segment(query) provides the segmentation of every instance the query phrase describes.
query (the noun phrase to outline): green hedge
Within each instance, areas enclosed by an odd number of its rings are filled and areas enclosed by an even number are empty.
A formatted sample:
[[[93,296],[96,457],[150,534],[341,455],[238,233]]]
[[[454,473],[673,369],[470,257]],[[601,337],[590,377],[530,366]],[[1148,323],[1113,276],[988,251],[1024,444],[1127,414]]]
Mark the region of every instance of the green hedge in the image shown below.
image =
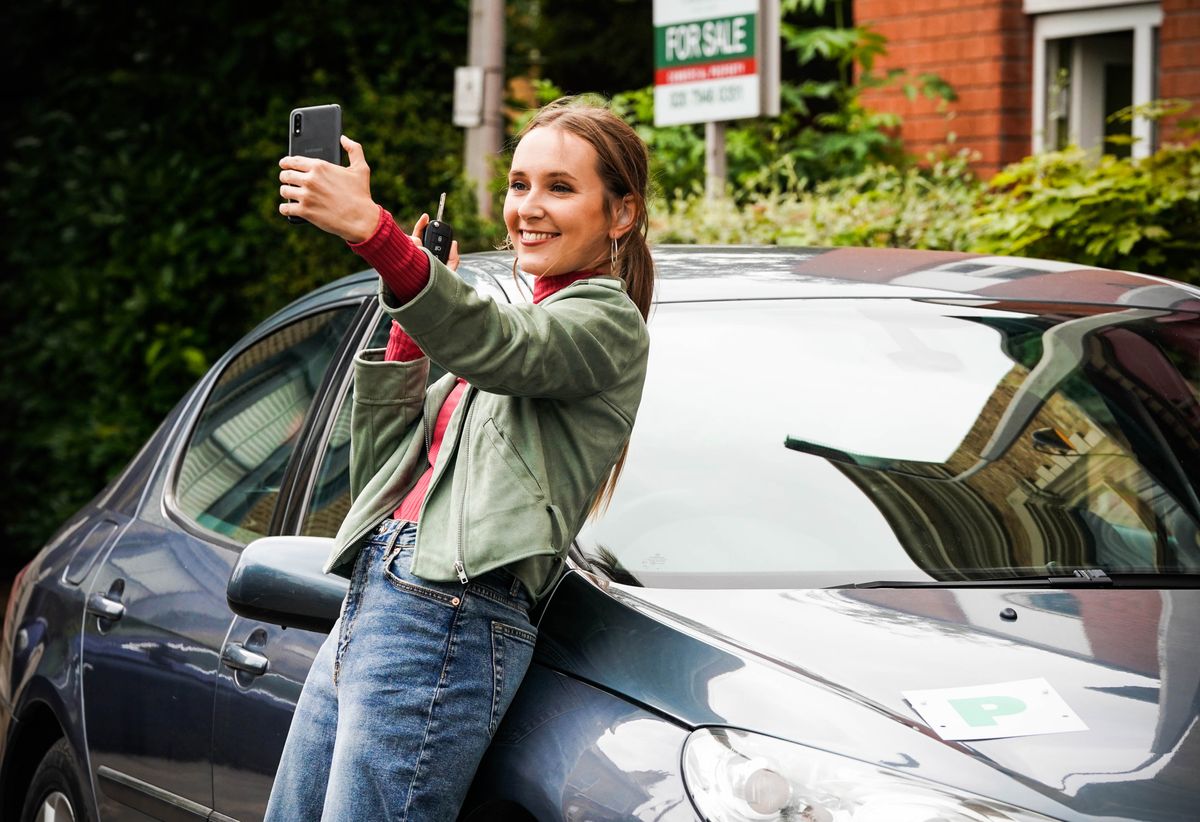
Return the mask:
[[[1200,282],[1200,144],[1167,147],[1141,162],[1107,156],[1099,160],[1078,149],[1032,156],[1005,169],[991,180],[969,225],[972,250],[1067,260],[1111,268],[1140,271],[1192,282]]]
[[[287,5],[229,2],[136,5],[52,0],[11,6],[0,39],[0,55],[17,96],[6,108],[0,209],[3,214],[3,279],[0,283],[0,414],[2,566],[26,558],[70,512],[91,497],[130,456],[191,383],[233,342],[266,314],[314,286],[364,266],[336,240],[307,226],[292,226],[278,215],[278,159],[286,150],[288,112],[294,106],[335,101],[343,106],[346,132],[364,144],[378,194],[403,220],[435,206],[439,191],[449,190],[458,206],[451,214],[461,238],[478,248],[490,244],[463,205],[470,195],[459,182],[463,132],[449,123],[454,66],[466,51],[467,0],[407,7],[375,7],[338,0]]]
[[[1041,257],[1154,274],[1191,282],[1200,282],[1200,143],[1167,146],[1145,160],[1119,159],[1074,149],[1037,155],[1010,166],[985,183],[973,178],[962,155],[937,160],[924,167],[873,166],[857,176],[826,182],[810,190],[753,194],[740,203],[733,197],[713,202],[696,193],[656,204],[652,238],[660,242],[709,243],[755,243],[822,246],[841,245],[943,249]]]
[[[705,243],[742,243],[817,246],[844,245],[925,248],[958,248],[970,242],[965,233],[981,188],[961,155],[932,163],[929,167],[900,169],[892,165],[875,165],[852,177],[823,182],[810,190],[772,192],[752,195],[740,202],[733,196],[711,202],[698,193],[657,203],[652,212],[653,240],[660,242]]]

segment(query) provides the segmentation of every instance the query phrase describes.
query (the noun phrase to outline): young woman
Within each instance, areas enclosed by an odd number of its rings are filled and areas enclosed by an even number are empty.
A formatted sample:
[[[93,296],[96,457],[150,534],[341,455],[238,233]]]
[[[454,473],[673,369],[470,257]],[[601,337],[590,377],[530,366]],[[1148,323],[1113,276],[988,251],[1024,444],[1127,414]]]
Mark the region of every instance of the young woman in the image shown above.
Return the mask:
[[[645,323],[653,286],[653,268],[646,240],[647,149],[629,126],[606,109],[563,100],[542,109],[522,132],[509,173],[504,218],[518,266],[536,278],[533,304],[501,305],[482,297],[419,246],[424,216],[408,237],[372,198],[362,147],[343,136],[349,168],[296,156],[281,159],[281,214],[298,216],[343,239],[381,274],[380,303],[394,321],[387,350],[365,350],[356,361],[352,416],[351,507],[326,568],[352,579],[341,617],[314,661],[297,706],[267,811],[268,820],[453,820],[473,773],[530,662],[536,636],[528,608],[553,585],[562,569],[565,551],[587,515],[613,491],[641,395],[649,346]],[[426,389],[430,359],[450,373]]]

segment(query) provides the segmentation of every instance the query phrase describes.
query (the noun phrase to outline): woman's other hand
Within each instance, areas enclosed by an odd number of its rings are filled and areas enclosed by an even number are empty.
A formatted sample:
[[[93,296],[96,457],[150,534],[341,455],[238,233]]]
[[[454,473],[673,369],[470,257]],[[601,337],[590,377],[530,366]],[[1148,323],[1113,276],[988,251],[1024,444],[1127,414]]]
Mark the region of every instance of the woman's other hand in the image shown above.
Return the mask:
[[[415,245],[419,248],[423,248],[423,234],[430,221],[430,216],[424,212],[416,222],[410,236]],[[452,239],[452,241],[446,265],[450,269],[456,271],[460,261],[460,258],[457,241]]]
[[[360,243],[371,237],[378,225],[379,209],[370,194],[370,171],[360,144],[343,135],[340,141],[351,163],[345,167],[322,160],[300,156],[287,156],[280,160],[280,196],[289,202],[280,203],[279,212],[286,216],[300,217],[327,232],[334,234],[351,243]]]

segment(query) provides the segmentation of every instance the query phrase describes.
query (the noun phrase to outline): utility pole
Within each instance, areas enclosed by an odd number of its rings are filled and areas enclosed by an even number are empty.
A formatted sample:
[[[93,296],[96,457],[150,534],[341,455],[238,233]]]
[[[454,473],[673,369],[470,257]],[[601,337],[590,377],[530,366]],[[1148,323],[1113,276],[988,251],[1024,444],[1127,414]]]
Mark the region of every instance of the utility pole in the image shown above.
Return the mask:
[[[495,158],[502,148],[504,123],[502,112],[504,73],[505,27],[505,5],[503,0],[471,0],[471,6],[468,35],[468,65],[482,70],[482,115],[478,124],[467,128],[464,153],[464,166],[467,177],[474,182],[478,212],[481,217],[488,218],[492,217],[492,198],[490,187]]]

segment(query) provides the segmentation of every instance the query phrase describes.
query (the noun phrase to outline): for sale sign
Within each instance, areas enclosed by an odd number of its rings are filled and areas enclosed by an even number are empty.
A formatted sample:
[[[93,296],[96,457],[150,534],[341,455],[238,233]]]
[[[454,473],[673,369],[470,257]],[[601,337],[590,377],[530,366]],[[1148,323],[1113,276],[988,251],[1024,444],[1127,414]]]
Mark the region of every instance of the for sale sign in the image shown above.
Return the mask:
[[[760,0],[655,0],[653,17],[655,29],[655,125],[724,121],[757,116],[762,113],[761,92],[761,57],[758,47],[759,12]]]

